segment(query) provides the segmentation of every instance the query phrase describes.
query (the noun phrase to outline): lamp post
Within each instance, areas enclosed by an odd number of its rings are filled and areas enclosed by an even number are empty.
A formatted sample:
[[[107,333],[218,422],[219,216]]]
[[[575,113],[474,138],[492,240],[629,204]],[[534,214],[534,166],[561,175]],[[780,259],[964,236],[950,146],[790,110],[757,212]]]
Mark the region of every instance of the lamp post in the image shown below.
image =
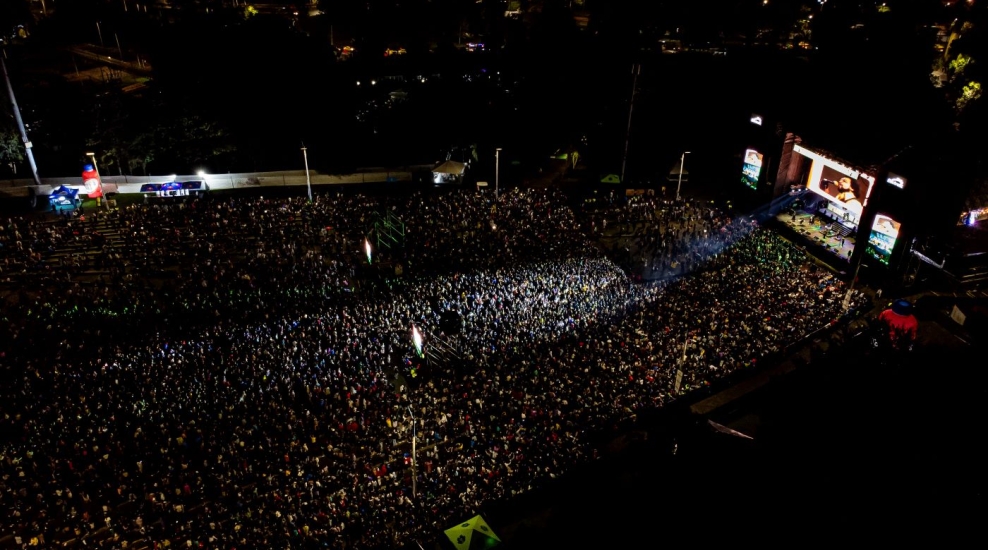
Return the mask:
[[[412,475],[412,486],[413,498],[417,498],[417,475],[416,466],[417,462],[416,457],[416,442],[417,436],[416,421],[411,405],[407,409],[411,418],[412,430],[412,453],[411,457]]]
[[[100,206],[104,205],[105,200],[101,178],[99,173],[98,166],[96,161],[94,152],[87,152],[86,155],[91,159],[93,166],[94,170],[96,173],[98,186],[100,191],[100,195],[97,199],[97,205]]]
[[[6,50],[4,50],[2,55],[0,55],[0,66],[2,70],[10,100],[13,114],[24,145],[26,154],[35,184],[40,187],[42,183],[39,177],[36,163],[33,152],[33,145],[28,137],[27,133],[8,73],[6,64],[4,60],[6,56]]]
[[[306,178],[308,195],[308,199],[310,203],[313,201],[312,191],[311,186],[310,175],[307,160],[307,149],[303,143],[301,150],[303,153],[304,162],[306,174]]]
[[[499,190],[499,154],[502,148],[496,148],[495,153],[495,198],[497,201]]]
[[[690,153],[688,150],[681,155],[681,162],[680,169],[679,173],[676,194],[676,199],[678,202],[681,198],[680,194],[683,172],[685,159],[685,155]]]

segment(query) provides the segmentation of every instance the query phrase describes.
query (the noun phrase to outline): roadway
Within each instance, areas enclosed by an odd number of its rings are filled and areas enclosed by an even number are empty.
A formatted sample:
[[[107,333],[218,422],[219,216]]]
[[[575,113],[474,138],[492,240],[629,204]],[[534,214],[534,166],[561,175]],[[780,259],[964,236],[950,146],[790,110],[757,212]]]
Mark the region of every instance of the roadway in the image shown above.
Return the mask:
[[[84,45],[82,46],[73,46],[66,49],[74,55],[106,66],[141,75],[150,75],[152,71],[150,66],[146,63],[142,62],[126,61],[109,54],[115,52],[119,56],[118,52],[109,48],[103,48],[93,45]]]

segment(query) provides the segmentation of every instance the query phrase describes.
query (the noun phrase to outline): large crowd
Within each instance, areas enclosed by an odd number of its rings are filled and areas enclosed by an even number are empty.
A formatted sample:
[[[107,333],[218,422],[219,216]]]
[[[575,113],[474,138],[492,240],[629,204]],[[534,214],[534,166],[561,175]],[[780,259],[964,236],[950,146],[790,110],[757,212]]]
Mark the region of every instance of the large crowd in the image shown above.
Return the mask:
[[[139,539],[156,548],[390,548],[433,536],[494,500],[510,499],[595,458],[591,435],[760,362],[841,316],[844,287],[832,274],[813,265],[802,250],[751,220],[690,201],[618,205],[590,213],[572,206],[557,189],[490,194],[455,191],[396,197],[341,194],[316,198],[189,198],[173,204],[136,205],[83,218],[7,219],[0,228],[0,261],[5,268],[27,270],[45,284],[6,295],[0,339],[0,505],[2,530],[19,546],[48,546],[67,538],[115,549]],[[616,264],[598,245],[602,227],[634,212],[656,222],[639,235],[640,260],[670,276],[648,283]],[[79,240],[88,241],[102,269],[97,280],[82,281],[72,262],[45,267],[47,255]],[[413,326],[424,335],[425,352],[434,343],[458,350],[458,362],[428,364],[409,338]],[[402,219],[400,238],[386,246],[377,239],[387,215]],[[110,246],[98,232],[125,232],[124,245]],[[418,446],[413,468],[412,433]]]

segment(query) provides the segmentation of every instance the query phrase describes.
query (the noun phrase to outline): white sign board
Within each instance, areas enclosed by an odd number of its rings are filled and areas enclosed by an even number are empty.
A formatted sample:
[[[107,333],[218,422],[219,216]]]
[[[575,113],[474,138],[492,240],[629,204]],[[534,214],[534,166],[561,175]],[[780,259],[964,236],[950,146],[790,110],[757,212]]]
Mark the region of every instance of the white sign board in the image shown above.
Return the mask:
[[[959,325],[963,326],[966,320],[966,315],[955,305],[951,311],[950,318],[954,321]]]

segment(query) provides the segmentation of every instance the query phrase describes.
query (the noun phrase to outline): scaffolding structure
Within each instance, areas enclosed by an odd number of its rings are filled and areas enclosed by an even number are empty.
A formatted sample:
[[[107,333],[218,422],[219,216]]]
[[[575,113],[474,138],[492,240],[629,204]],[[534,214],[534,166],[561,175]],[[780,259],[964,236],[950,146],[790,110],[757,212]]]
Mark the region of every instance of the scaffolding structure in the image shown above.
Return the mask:
[[[405,232],[405,226],[402,220],[392,212],[387,212],[383,215],[377,212],[373,213],[373,225],[369,233],[371,238],[375,242],[378,249],[388,248],[389,249],[400,248],[404,246]]]

